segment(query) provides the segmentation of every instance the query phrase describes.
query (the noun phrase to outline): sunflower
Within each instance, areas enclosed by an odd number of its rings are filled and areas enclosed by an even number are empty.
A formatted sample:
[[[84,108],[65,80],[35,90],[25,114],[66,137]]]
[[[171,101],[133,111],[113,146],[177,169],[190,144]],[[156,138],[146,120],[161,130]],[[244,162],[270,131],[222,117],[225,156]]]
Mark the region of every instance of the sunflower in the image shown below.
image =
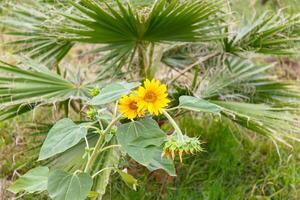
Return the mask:
[[[144,82],[144,87],[141,86],[135,91],[137,95],[138,99],[137,101],[138,109],[141,110],[147,109],[151,115],[158,115],[162,113],[162,108],[166,107],[170,101],[167,97],[168,96],[167,92],[167,88],[165,84],[161,84],[159,80],[151,80],[146,79]]]
[[[138,107],[137,103],[138,97],[132,94],[128,95],[130,96],[123,96],[120,100],[119,106],[119,110],[123,115],[132,120],[133,119],[138,116],[140,117],[141,116],[144,114],[144,109],[138,109]]]

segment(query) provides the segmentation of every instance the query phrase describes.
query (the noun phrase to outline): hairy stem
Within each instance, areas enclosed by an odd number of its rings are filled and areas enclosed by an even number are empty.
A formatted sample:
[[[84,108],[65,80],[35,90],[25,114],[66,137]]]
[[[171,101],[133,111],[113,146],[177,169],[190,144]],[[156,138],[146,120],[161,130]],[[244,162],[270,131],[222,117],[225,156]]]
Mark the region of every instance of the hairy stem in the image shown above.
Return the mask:
[[[97,142],[91,155],[89,160],[87,162],[84,172],[90,172],[92,166],[96,158],[97,157],[105,138],[106,134],[108,134],[115,123],[117,123],[122,116],[120,114],[118,117],[114,118],[103,132],[101,132],[100,136]]]
[[[163,113],[175,130],[175,132],[179,140],[183,140],[183,134],[181,130],[175,121],[169,114],[166,110],[163,109]]]
[[[92,178],[94,178],[101,173],[106,170],[115,169],[114,167],[106,167],[97,172],[93,175],[92,174]]]

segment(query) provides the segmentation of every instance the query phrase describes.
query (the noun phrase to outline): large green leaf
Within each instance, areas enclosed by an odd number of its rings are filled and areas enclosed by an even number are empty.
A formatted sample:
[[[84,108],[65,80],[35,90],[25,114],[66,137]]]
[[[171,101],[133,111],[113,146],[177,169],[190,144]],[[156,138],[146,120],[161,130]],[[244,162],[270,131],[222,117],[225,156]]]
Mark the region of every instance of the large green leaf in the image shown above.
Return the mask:
[[[178,108],[181,108],[198,112],[205,112],[214,113],[218,113],[221,111],[221,107],[215,104],[209,102],[205,100],[190,96],[181,96],[179,99],[179,104]]]
[[[93,183],[92,179],[87,173],[83,173],[71,174],[60,170],[57,170],[50,172],[47,189],[49,193],[49,196],[54,200],[85,200],[91,188]]]
[[[48,134],[46,139],[43,144],[39,155],[39,160],[43,160],[51,157],[59,153],[61,153],[77,144],[81,139],[85,137],[87,133],[87,129],[85,126],[81,125],[77,125],[71,120],[67,118],[63,119],[62,119],[55,124],[51,129]]]
[[[9,191],[15,193],[15,194],[21,192],[21,191],[25,191],[29,193],[40,192],[44,191],[47,189],[47,185],[49,173],[49,171],[48,167],[37,167],[35,168],[30,170],[25,174],[22,176],[8,188]]]
[[[119,82],[121,83],[113,83],[106,86],[101,90],[100,94],[93,98],[90,102],[91,105],[101,105],[109,103],[114,101],[118,99],[122,96],[127,94],[130,93],[131,90],[139,86],[141,84],[137,82],[128,83],[124,82]]]
[[[159,127],[157,123],[154,120],[146,118],[139,121],[135,121],[130,123],[124,124],[119,127],[117,131],[117,138],[123,149],[135,160],[141,164],[145,166],[151,171],[158,169],[163,169],[167,172],[172,176],[176,175],[174,167],[172,160],[170,160],[164,157],[161,157],[162,151],[162,144],[166,139],[166,135]]]

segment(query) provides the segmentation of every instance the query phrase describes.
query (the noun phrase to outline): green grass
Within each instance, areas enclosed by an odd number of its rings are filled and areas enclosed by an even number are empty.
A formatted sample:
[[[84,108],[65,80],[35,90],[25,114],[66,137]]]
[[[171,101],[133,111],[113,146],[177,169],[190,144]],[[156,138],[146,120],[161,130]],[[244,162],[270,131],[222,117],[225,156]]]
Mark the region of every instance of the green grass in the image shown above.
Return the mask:
[[[136,164],[125,164],[129,170],[139,181],[140,185],[137,192],[133,191],[120,181],[116,176],[111,185],[107,199],[145,199],[188,200],[229,200],[252,199],[296,200],[300,198],[300,160],[299,156],[300,150],[298,143],[293,150],[282,147],[280,151],[281,161],[275,147],[271,142],[264,138],[253,135],[249,133],[248,136],[242,135],[230,126],[220,123],[220,121],[205,122],[189,117],[185,117],[181,122],[181,126],[189,133],[193,135],[200,135],[206,151],[196,156],[185,156],[183,164],[177,163],[178,177],[169,180],[165,173],[149,174],[141,176],[143,169],[136,169]]]
[[[30,169],[38,165],[37,158],[38,152],[38,148],[41,143],[40,138],[36,136],[33,136],[33,132],[26,128],[29,123],[33,121],[33,117],[32,113],[29,113],[10,120],[7,120],[3,122],[0,121],[0,180],[5,178],[6,182],[6,187],[10,186],[10,183],[18,178],[18,175],[22,175]],[[47,199],[45,195],[33,194],[29,195],[23,196],[17,199],[26,200],[43,200]],[[4,195],[3,199],[8,200],[12,199],[12,194],[7,191],[0,191]],[[42,118],[42,114],[38,113],[39,118]]]

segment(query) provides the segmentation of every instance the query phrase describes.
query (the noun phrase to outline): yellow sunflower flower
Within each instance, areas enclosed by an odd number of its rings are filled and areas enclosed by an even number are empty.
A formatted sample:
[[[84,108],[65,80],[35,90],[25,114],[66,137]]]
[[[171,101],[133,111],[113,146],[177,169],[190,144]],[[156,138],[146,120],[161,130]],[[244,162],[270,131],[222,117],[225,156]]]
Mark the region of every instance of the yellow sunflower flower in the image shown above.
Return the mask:
[[[119,111],[126,117],[132,120],[138,116],[140,117],[141,116],[144,114],[144,109],[138,109],[137,100],[138,100],[137,96],[135,96],[132,94],[128,95],[130,96],[124,96],[120,99],[119,106]]]
[[[139,111],[140,110],[142,110],[147,109],[151,115],[158,115],[162,113],[162,108],[166,107],[170,101],[167,97],[168,96],[167,92],[167,88],[165,84],[161,84],[159,80],[151,80],[146,79],[144,82],[144,87],[141,86],[135,91],[137,95],[138,99],[137,103]]]

